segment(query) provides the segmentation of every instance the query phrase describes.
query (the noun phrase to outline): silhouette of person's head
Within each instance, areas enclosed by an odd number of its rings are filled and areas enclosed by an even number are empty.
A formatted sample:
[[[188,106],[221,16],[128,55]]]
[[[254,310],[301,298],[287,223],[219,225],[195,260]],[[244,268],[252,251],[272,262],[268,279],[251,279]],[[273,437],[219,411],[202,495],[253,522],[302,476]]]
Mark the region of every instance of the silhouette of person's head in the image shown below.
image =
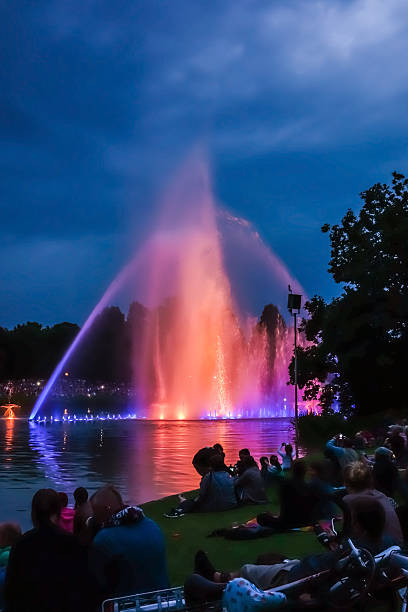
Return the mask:
[[[76,488],[73,494],[75,502],[75,507],[78,507],[82,505],[87,502],[88,498],[88,492],[86,488],[82,487],[77,487],[79,488]]]
[[[103,523],[106,521],[119,511],[125,507],[120,492],[112,485],[108,484],[97,490],[92,496],[90,500],[97,523]]]
[[[267,467],[269,465],[269,461],[268,457],[264,456],[263,456],[261,457],[260,457],[259,461],[262,467]]]
[[[369,467],[360,461],[356,461],[345,467],[344,474],[344,481],[346,486],[349,491],[355,493],[370,489],[373,487],[373,483],[371,471]]]
[[[240,452],[238,454],[241,461],[245,458],[244,457],[250,456],[250,452],[249,449],[245,448],[242,449],[238,451]]]
[[[39,489],[34,495],[32,501],[31,517],[34,528],[38,528],[46,525],[52,523],[56,524],[60,516],[61,508],[61,503],[57,492],[52,489]]]
[[[215,472],[219,471],[223,471],[225,469],[223,457],[219,454],[218,453],[211,456],[211,457],[209,462],[211,470]]]

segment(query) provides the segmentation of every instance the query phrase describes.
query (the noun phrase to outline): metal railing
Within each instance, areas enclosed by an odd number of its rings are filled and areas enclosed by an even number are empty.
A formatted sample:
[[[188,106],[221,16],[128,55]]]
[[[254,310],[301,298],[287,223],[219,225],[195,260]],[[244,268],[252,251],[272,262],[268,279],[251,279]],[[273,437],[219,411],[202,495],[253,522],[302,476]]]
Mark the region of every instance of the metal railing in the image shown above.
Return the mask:
[[[102,612],[157,612],[172,610],[185,610],[185,604],[183,587],[179,586],[174,588],[151,592],[137,594],[115,598],[109,598],[102,603]]]

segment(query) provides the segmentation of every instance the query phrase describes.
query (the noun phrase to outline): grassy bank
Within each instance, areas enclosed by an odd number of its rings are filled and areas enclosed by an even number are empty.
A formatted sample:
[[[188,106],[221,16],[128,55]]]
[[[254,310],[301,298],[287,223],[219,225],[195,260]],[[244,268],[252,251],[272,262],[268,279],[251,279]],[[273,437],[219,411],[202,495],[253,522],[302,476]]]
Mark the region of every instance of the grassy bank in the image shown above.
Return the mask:
[[[265,505],[241,507],[227,512],[217,513],[199,513],[187,515],[176,519],[168,519],[162,516],[164,512],[177,505],[178,500],[177,496],[168,497],[161,500],[150,502],[143,505],[146,515],[155,520],[161,527],[166,537],[168,561],[171,582],[173,586],[183,584],[185,578],[192,570],[195,552],[199,549],[205,550],[218,568],[229,570],[238,568],[245,563],[253,562],[259,554],[271,551],[279,552],[290,558],[300,558],[307,554],[314,552],[323,552],[313,533],[295,532],[285,533],[262,539],[250,541],[232,541],[217,537],[207,538],[208,534],[217,528],[230,526],[234,523],[242,523],[254,517],[258,513],[266,510],[277,511],[278,507],[274,491],[268,490],[268,497],[271,501]]]

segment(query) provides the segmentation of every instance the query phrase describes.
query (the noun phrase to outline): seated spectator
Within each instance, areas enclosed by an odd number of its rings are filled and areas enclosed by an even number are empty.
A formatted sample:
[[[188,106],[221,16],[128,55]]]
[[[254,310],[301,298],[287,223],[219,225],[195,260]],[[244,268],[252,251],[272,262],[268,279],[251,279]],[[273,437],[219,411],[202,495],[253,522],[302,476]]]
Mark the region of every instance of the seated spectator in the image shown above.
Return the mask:
[[[95,608],[98,600],[95,585],[88,571],[86,551],[73,536],[58,527],[61,509],[60,501],[57,492],[51,489],[41,489],[33,496],[31,517],[34,528],[23,535],[14,545],[11,550],[6,574],[5,591],[6,608],[8,612],[86,612]]]
[[[340,465],[338,458],[334,452],[326,446],[323,452],[325,459],[330,462],[330,481],[333,486],[342,486],[344,483],[343,475],[343,471]]]
[[[21,536],[21,528],[18,523],[10,522],[0,523],[0,610],[2,610],[4,605],[4,584],[7,565],[11,548],[18,540]]]
[[[343,501],[350,506],[356,499],[367,498],[374,499],[380,503],[385,512],[385,527],[384,532],[385,536],[390,537],[395,545],[402,545],[403,541],[403,536],[399,520],[394,508],[394,504],[391,499],[373,487],[372,473],[369,467],[361,462],[353,462],[345,469],[344,476],[345,484],[349,493],[343,497]]]
[[[260,471],[261,471],[261,475],[265,482],[266,483],[267,483],[268,477],[269,459],[265,456],[261,456],[259,460],[261,468]]]
[[[231,465],[229,468],[225,463],[225,454],[222,445],[218,443],[217,443],[213,445],[214,450],[216,450],[218,454],[219,453],[222,458],[223,462],[224,470],[225,471],[231,475],[234,475],[234,471]]]
[[[375,452],[375,459],[372,472],[373,476],[373,482],[374,488],[382,492],[388,497],[394,497],[396,491],[399,485],[399,474],[398,469],[393,462],[393,455],[391,450],[385,447],[378,447]]]
[[[260,471],[256,462],[252,456],[244,455],[242,460],[241,469],[241,475],[235,479],[235,489],[238,501],[242,503],[258,504],[267,503],[268,500],[265,489],[265,485]]]
[[[6,568],[9,555],[12,545],[17,542],[20,538],[22,534],[20,524],[13,522],[4,522],[0,524],[0,567]]]
[[[90,547],[90,569],[97,580],[104,597],[113,597],[168,588],[169,584],[166,561],[165,541],[162,531],[154,521],[146,517],[139,507],[125,505],[119,492],[112,485],[106,485],[98,490],[91,498],[94,515],[93,520],[100,527]]]
[[[75,503],[74,508],[76,510],[86,503],[88,502],[88,492],[86,488],[82,487],[77,487],[79,488],[76,488],[73,494]]]
[[[273,474],[277,475],[281,473],[282,469],[281,465],[278,459],[277,455],[272,454],[270,457],[269,462],[270,466],[270,470]]]
[[[292,477],[281,479],[279,483],[280,503],[280,512],[278,517],[269,512],[265,512],[258,515],[257,520],[261,526],[276,528],[277,531],[283,531],[291,528],[305,526],[314,524],[315,520],[315,508],[318,500],[309,486],[305,481],[307,469],[307,465],[304,460],[300,459],[293,462]]]
[[[183,499],[177,508],[174,508],[168,513],[164,515],[168,518],[175,518],[191,512],[213,512],[229,510],[237,505],[237,499],[235,493],[235,481],[224,469],[224,462],[221,455],[217,454],[211,457],[210,462],[210,468],[206,475],[201,479],[199,494],[195,499]]]
[[[327,450],[331,451],[338,461],[342,470],[344,470],[350,463],[354,462],[359,461],[360,457],[357,451],[352,447],[353,443],[352,439],[351,439],[340,434],[327,442],[326,447]]]
[[[406,441],[403,435],[403,427],[396,425],[392,425],[389,429],[390,436],[386,440],[384,444],[387,447],[391,450],[395,457],[396,463],[398,467],[405,468],[406,466]]]
[[[250,456],[250,452],[248,448],[244,448],[238,451],[239,458],[237,462],[235,467],[235,471],[236,475],[240,476],[242,474],[243,470],[243,461],[245,458]]]
[[[401,499],[400,505],[396,508],[396,512],[400,521],[405,543],[408,542],[408,467],[404,472],[402,477],[399,481],[399,491]]]
[[[59,492],[58,495],[60,501],[61,507],[60,517],[59,519],[58,526],[65,531],[69,533],[73,533],[74,528],[73,527],[75,511],[73,508],[68,508],[68,495],[64,492]]]
[[[317,572],[333,567],[339,556],[337,551],[310,555],[301,560],[288,560],[276,554],[276,563],[264,565],[254,564],[247,564],[243,566],[236,572],[223,572],[216,569],[203,551],[198,551],[195,558],[194,571],[193,575],[188,578],[185,585],[185,593],[187,598],[191,597],[196,602],[207,600],[207,588],[213,600],[220,599],[227,583],[237,578],[244,578],[262,590],[272,589],[278,586],[290,583]],[[389,546],[389,541],[384,537],[385,513],[380,503],[373,498],[365,497],[353,503],[353,515],[355,539],[353,544],[367,549],[373,554],[377,554]]]
[[[215,454],[220,454],[214,447],[204,447],[197,452],[194,456],[192,462],[193,466],[200,475],[203,476],[209,471],[210,465],[210,458]]]
[[[87,521],[93,514],[92,506],[88,498],[88,491],[83,487],[79,487],[73,492],[75,502],[74,511],[75,511],[73,525],[73,532],[82,544],[87,545],[89,544],[93,536],[92,531],[87,526]]]
[[[278,452],[282,459],[282,470],[289,471],[292,467],[295,456],[295,453],[293,452],[293,448],[291,444],[282,443],[281,447]],[[284,449],[282,453],[282,448]]]
[[[279,462],[276,456],[272,455],[271,457],[275,457],[277,463],[279,467],[276,466],[276,464],[270,464],[268,457],[264,456],[260,458],[261,471],[261,475],[263,479],[266,487],[272,485],[276,483],[276,478],[281,472],[281,467]]]
[[[339,512],[339,509],[333,499],[338,494],[346,492],[344,487],[339,488],[333,487],[330,483],[330,469],[329,460],[311,462],[309,470],[310,474],[309,489],[316,499],[316,505],[314,510],[315,514],[315,520],[334,518]]]

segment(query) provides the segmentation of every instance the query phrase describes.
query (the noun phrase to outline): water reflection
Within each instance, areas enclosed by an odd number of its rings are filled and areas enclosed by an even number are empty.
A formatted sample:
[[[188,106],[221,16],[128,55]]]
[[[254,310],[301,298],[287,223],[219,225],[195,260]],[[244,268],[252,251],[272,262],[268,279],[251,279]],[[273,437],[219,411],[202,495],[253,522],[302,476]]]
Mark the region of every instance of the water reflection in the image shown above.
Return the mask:
[[[29,423],[29,445],[32,450],[34,463],[36,464],[38,471],[45,479],[53,482],[58,489],[70,483],[64,479],[63,473],[59,466],[59,460],[61,453],[66,450],[67,432],[63,431],[63,439],[62,450],[60,453],[55,447],[55,441],[50,434],[51,430],[46,428],[31,421]]]
[[[5,439],[5,447],[4,451],[6,455],[6,461],[12,461],[12,456],[11,452],[13,445],[13,441],[15,422],[15,418],[6,418]]]
[[[183,421],[177,422],[121,421],[105,422],[102,428],[100,423],[56,423],[49,425],[30,423],[17,419],[12,421],[0,419],[0,488],[4,493],[0,507],[0,520],[15,518],[21,522],[25,528],[29,528],[29,509],[33,493],[40,487],[52,487],[58,490],[66,490],[70,495],[77,486],[85,486],[92,491],[103,483],[110,482],[119,487],[127,501],[138,503],[198,487],[199,478],[191,463],[194,453],[202,446],[218,442],[223,445],[228,463],[235,463],[239,448],[249,447],[257,459],[263,454],[270,454],[276,451],[280,444],[293,439],[292,428],[288,419],[245,421]]]

